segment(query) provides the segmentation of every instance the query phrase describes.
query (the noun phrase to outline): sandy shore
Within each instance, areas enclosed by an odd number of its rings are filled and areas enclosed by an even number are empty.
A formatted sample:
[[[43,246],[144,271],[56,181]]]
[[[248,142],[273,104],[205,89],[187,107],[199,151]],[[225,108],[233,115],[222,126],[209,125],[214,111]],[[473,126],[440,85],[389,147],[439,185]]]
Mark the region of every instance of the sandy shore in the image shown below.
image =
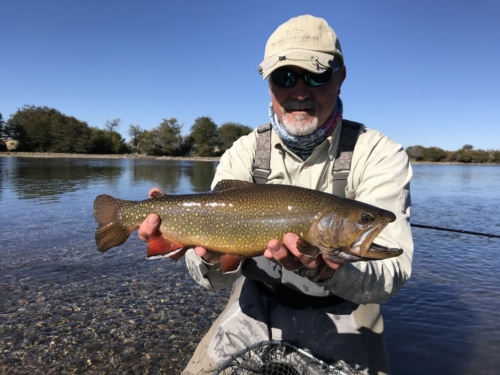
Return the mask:
[[[0,152],[0,157],[19,157],[42,158],[74,158],[97,159],[140,159],[163,160],[180,160],[203,161],[219,161],[221,157],[199,157],[195,156],[191,157],[182,157],[160,156],[154,156],[139,154],[82,154],[60,153],[49,153],[27,152]]]

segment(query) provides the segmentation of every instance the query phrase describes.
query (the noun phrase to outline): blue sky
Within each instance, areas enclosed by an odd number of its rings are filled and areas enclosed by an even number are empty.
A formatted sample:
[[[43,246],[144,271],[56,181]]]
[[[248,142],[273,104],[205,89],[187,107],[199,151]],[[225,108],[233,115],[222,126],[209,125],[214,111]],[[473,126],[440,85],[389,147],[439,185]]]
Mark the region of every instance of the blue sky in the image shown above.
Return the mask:
[[[500,2],[496,0],[418,0],[216,1],[45,0],[5,0],[0,3],[0,110],[5,121],[23,105],[48,106],[95,126],[103,127],[106,121],[119,117],[123,120],[119,130],[126,138],[130,123],[148,130],[159,125],[163,118],[176,117],[183,125],[185,135],[198,116],[209,116],[219,125],[232,120],[254,128],[268,121],[267,112],[269,97],[267,84],[257,73],[268,37],[281,23],[301,13],[324,17],[339,35],[348,72],[342,90],[345,117],[381,131],[406,147],[417,144],[455,150],[467,144],[484,149],[500,149]]]

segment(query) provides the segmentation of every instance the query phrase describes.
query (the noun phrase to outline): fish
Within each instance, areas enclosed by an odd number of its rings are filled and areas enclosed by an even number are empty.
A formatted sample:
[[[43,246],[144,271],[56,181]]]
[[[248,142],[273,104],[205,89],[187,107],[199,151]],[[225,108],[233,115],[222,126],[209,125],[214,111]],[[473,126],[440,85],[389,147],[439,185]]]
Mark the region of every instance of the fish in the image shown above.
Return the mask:
[[[299,251],[311,257],[320,255],[332,261],[343,263],[367,260],[378,260],[399,256],[404,250],[375,244],[374,240],[385,227],[396,219],[395,213],[362,202],[319,191],[289,185],[259,184],[236,180],[221,180],[211,192],[196,194],[174,195],[159,193],[149,199],[141,201],[121,200],[105,194],[97,196],[94,202],[94,216],[98,226],[95,237],[98,250],[102,252],[123,244],[148,216],[153,213],[159,215],[161,221],[158,233],[148,239],[147,258],[168,257],[178,261],[188,248],[199,246],[221,254],[220,267],[224,273],[236,269],[242,258],[262,256],[270,239],[282,239],[286,233],[293,232],[299,236],[296,244]]]

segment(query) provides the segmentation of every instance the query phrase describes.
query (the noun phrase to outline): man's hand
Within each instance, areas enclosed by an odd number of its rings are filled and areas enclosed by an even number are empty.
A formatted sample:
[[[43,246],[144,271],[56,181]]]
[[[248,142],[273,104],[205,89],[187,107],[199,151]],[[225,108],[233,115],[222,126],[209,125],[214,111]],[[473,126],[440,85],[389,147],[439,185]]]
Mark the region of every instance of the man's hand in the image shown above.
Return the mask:
[[[197,255],[206,261],[206,262],[211,264],[215,264],[219,263],[219,259],[221,255],[221,254],[214,252],[208,250],[202,247],[195,247],[194,250]]]
[[[157,234],[159,228],[160,222],[160,217],[155,214],[150,214],[143,222],[139,228],[138,231],[139,238],[144,242],[148,242],[149,238],[154,234]],[[197,255],[201,257],[208,263],[215,264],[219,262],[220,255],[214,252],[209,251],[201,247],[195,247],[194,249]],[[164,194],[164,192],[158,188],[155,187],[150,190],[148,194],[149,198],[153,198],[157,194]]]
[[[138,231],[139,238],[144,242],[148,242],[149,238],[158,231],[160,223],[160,217],[155,214],[150,214],[143,222],[139,228]],[[153,198],[156,193],[165,194],[160,189],[155,187],[150,190],[148,194],[149,198]]]
[[[292,271],[304,267],[304,266],[310,269],[320,267],[321,274],[317,275],[317,280],[325,280],[331,278],[337,269],[338,269],[344,265],[341,263],[333,262],[320,256],[313,258],[303,254],[296,248],[296,243],[299,236],[293,233],[287,233],[283,239],[284,245],[279,241],[275,239],[268,242],[268,249],[265,250],[264,255],[269,260],[279,263],[286,269]],[[326,265],[326,267],[321,266]]]

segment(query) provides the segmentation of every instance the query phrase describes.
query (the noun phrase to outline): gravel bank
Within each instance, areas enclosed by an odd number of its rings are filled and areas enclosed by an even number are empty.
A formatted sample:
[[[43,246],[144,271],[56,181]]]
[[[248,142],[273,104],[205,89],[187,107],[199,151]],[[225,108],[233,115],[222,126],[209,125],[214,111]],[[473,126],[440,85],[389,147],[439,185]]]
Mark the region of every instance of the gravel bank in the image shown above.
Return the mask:
[[[26,152],[0,152],[0,157],[19,157],[42,158],[74,158],[97,159],[139,159],[162,160],[180,160],[203,161],[219,161],[220,157],[180,157],[158,156],[153,156],[138,154],[80,154],[58,153],[48,153]]]

